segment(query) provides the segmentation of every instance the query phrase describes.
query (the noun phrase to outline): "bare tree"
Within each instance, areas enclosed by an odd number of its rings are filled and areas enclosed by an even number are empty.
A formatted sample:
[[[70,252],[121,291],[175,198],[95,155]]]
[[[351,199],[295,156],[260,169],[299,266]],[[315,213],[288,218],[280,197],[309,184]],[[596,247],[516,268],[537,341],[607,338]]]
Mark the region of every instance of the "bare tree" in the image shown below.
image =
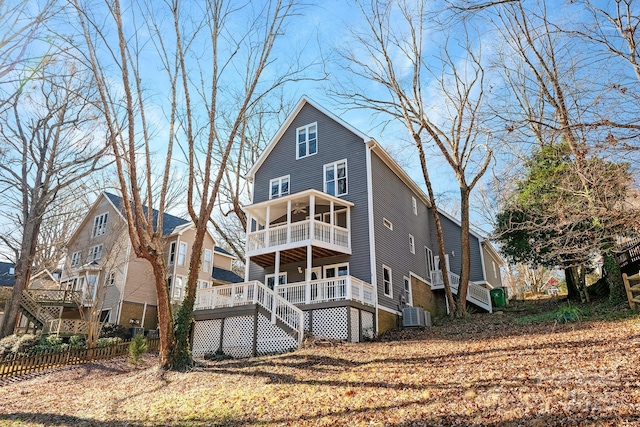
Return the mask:
[[[16,254],[16,278],[11,299],[3,322],[2,331],[3,336],[12,334],[16,323],[21,295],[29,280],[37,250],[38,239],[45,214],[60,194],[88,175],[106,164],[102,157],[107,153],[108,145],[100,138],[101,130],[97,114],[92,104],[95,95],[93,81],[88,75],[78,70],[74,63],[48,57],[43,67],[35,71],[30,77],[28,84],[18,89],[11,108],[0,115],[0,142],[7,150],[0,154],[0,187],[8,209],[2,213],[11,217],[19,226],[19,238],[12,240],[7,236],[0,237]]]
[[[463,58],[454,57],[451,36],[461,29],[450,30],[438,29],[445,39],[445,45],[437,58],[431,58],[426,53],[428,25],[430,21],[426,1],[412,2],[403,1],[388,3],[372,2],[369,6],[359,5],[367,23],[365,32],[354,34],[356,49],[350,49],[342,57],[348,61],[348,68],[356,77],[378,84],[382,94],[378,98],[371,90],[357,89],[344,90],[340,95],[346,96],[355,106],[369,108],[401,121],[409,132],[418,152],[425,182],[432,207],[437,232],[440,259],[444,259],[445,251],[438,207],[425,156],[425,147],[435,146],[450,167],[458,183],[460,194],[462,264],[459,289],[456,304],[450,288],[448,276],[444,271],[445,289],[450,307],[455,307],[454,314],[461,317],[466,311],[466,296],[470,274],[469,217],[469,195],[487,169],[492,158],[492,134],[484,127],[481,107],[485,101],[485,72],[478,49],[473,47],[465,26],[461,31],[463,36],[455,50],[462,50]],[[431,103],[435,98],[438,105]]]
[[[160,364],[165,367],[179,369],[190,365],[189,336],[203,241],[230,158],[241,141],[242,128],[254,106],[276,88],[300,77],[297,65],[277,64],[272,56],[274,45],[283,33],[286,23],[297,12],[293,0],[278,0],[237,5],[221,0],[197,3],[174,0],[158,4],[127,3],[123,8],[119,0],[106,1],[102,8],[91,7],[79,0],[75,4],[84,37],[83,51],[97,81],[103,113],[108,127],[111,146],[115,153],[118,178],[124,201],[123,208],[134,253],[150,262],[156,282],[160,336]],[[177,146],[185,155],[186,194],[187,210],[197,230],[191,252],[185,298],[173,321],[167,288],[162,232],[163,214],[166,206],[169,175],[174,164],[174,152]],[[158,178],[162,183],[158,197],[151,189],[153,156],[152,147],[162,147],[164,169]],[[150,52],[158,59],[161,72],[145,72],[144,55]],[[164,110],[162,134],[153,134],[157,124],[151,120],[151,112]],[[159,101],[151,98],[150,89],[155,86],[166,87],[165,97]],[[117,45],[104,44],[110,29],[116,33]],[[157,218],[153,217],[151,208],[158,210]],[[108,73],[112,65],[118,74]],[[144,200],[150,209],[143,210]],[[117,88],[111,83],[117,79]]]

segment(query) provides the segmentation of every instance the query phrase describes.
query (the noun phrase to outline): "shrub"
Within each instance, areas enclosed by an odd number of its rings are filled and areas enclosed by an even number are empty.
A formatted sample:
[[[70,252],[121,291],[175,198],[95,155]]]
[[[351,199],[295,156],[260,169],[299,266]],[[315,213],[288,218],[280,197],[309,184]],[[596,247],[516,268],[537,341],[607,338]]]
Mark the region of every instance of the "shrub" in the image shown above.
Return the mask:
[[[14,345],[12,349],[12,353],[27,353],[31,352],[36,349],[40,338],[35,335],[29,334],[24,335],[20,336],[18,340]]]
[[[81,349],[86,347],[86,343],[84,337],[78,335],[74,335],[69,338],[69,347],[73,349]]]
[[[103,327],[100,333],[99,338],[119,338],[123,340],[128,339],[130,335],[128,329],[120,325],[114,324],[107,324],[103,326]]]
[[[103,347],[107,347],[119,344],[123,342],[123,339],[118,337],[106,337],[104,338],[99,338],[96,343],[96,347],[100,348]]]
[[[559,308],[558,313],[558,320],[565,323],[570,322],[582,321],[581,320],[584,315],[583,311],[578,307],[568,304]]]
[[[19,341],[20,337],[14,334],[3,338],[0,341],[0,356],[4,357],[9,356],[13,354],[13,348],[17,343]]]
[[[145,338],[143,334],[136,334],[129,344],[129,354],[130,356],[129,361],[134,364],[138,363],[140,356],[147,351],[147,343]]]

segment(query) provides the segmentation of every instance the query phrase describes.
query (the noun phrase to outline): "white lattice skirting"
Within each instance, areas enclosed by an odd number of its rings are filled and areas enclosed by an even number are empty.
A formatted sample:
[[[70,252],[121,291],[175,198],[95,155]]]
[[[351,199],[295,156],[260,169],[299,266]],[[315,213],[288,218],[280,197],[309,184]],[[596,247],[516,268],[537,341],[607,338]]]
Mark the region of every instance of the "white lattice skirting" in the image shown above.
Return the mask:
[[[219,352],[222,334],[222,353],[237,358],[246,358],[254,355],[254,316],[239,316],[237,317],[229,317],[224,320],[220,319],[196,321],[194,327],[192,353],[195,358]],[[271,323],[269,319],[259,312],[258,317],[257,339],[255,343],[255,354],[260,355],[287,352],[296,349],[298,345],[297,340],[277,326]]]

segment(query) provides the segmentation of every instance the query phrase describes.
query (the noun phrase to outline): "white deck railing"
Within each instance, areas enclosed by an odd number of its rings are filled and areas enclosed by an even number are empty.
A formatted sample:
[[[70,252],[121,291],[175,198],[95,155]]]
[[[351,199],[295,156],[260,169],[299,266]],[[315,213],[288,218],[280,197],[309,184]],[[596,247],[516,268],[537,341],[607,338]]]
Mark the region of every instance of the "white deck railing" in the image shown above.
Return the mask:
[[[492,307],[490,295],[490,291],[483,286],[473,282],[469,281],[467,293],[467,301],[471,302],[491,312],[492,312]],[[444,288],[444,284],[442,272],[441,270],[431,271],[432,290]],[[448,272],[450,286],[453,293],[457,295],[460,281],[460,276],[452,272]]]
[[[306,241],[311,239],[324,243],[332,244],[344,248],[349,248],[349,229],[315,220],[306,220],[289,224],[286,224],[248,233],[248,250],[252,251]]]
[[[372,285],[365,282],[352,276],[342,276],[337,278],[325,279],[320,279],[308,282],[300,282],[281,285],[276,286],[276,292],[283,298],[293,304],[311,304],[341,300],[350,300],[359,302],[366,305],[375,306],[375,291]]]
[[[234,284],[219,286],[197,290],[194,310],[199,310],[219,308],[239,306],[250,304],[258,304],[269,312],[273,323],[278,319],[285,323],[289,327],[297,331],[299,343],[302,342],[304,323],[304,315],[302,311],[257,280],[243,283]]]

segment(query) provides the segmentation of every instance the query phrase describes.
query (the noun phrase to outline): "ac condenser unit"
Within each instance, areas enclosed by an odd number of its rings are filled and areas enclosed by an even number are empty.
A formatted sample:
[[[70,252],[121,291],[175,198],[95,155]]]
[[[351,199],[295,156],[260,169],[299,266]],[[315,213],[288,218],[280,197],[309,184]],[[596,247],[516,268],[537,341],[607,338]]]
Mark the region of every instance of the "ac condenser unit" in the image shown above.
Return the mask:
[[[423,309],[419,307],[407,307],[402,310],[403,327],[425,327],[425,314]]]

